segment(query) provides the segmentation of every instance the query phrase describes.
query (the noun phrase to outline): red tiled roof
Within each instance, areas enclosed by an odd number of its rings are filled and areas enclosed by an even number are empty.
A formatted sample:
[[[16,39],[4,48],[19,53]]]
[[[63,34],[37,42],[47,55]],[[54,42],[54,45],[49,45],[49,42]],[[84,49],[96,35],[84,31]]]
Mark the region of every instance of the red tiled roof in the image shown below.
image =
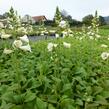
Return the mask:
[[[36,22],[39,21],[47,20],[45,16],[34,16],[32,17]]]

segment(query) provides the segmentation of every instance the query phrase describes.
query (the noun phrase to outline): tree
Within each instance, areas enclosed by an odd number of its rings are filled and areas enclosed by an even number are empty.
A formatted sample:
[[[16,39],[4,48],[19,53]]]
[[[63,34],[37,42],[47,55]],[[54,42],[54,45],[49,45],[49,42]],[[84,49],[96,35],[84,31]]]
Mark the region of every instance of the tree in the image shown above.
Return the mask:
[[[56,24],[56,25],[60,25],[59,24],[62,19],[61,13],[58,7],[57,5],[55,14],[54,19],[54,20]]]
[[[68,21],[68,23],[71,23],[72,21],[72,16],[68,14],[69,13],[65,10],[62,10],[61,13],[62,19],[66,21]]]
[[[6,12],[3,14],[3,18],[7,18],[8,16],[8,12]]]
[[[82,26],[82,22],[75,19],[71,19],[73,20],[70,22],[69,21],[70,26],[73,26],[78,27]]]
[[[3,19],[3,15],[0,15],[0,19]]]
[[[55,22],[52,20],[46,20],[48,21],[44,21],[45,25],[48,26],[54,26]]]
[[[91,25],[92,21],[93,17],[94,19],[93,15],[89,14],[91,15],[88,15],[84,17],[83,18],[82,20],[83,24],[87,25]]]
[[[62,10],[61,13],[61,15],[63,19],[67,17],[68,16],[68,12],[66,10]]]
[[[99,17],[99,25],[101,26],[106,24],[104,17],[100,16]]]

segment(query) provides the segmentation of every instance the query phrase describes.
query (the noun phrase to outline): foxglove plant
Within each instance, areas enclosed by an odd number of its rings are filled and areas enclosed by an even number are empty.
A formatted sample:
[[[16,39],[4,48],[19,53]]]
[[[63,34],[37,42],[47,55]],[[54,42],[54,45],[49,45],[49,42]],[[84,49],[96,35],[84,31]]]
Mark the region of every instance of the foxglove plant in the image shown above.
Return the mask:
[[[1,38],[3,39],[7,39],[11,37],[11,36],[12,35],[3,33],[2,35],[1,33]]]
[[[58,38],[59,38],[59,34],[55,34],[55,37]]]
[[[63,46],[66,48],[70,48],[71,46],[71,44],[66,42],[63,42]]]
[[[28,34],[27,29],[24,27],[20,27],[16,30],[18,33],[27,34]]]
[[[13,42],[13,46],[16,50],[16,48],[20,49],[24,51],[28,51],[31,52],[31,46],[29,44],[29,40],[27,36],[25,35],[19,38],[21,40],[16,40]]]
[[[5,54],[10,54],[14,51],[13,50],[5,48],[3,52]]]
[[[60,23],[62,19],[61,13],[58,7],[56,8],[55,19],[54,17],[56,26],[58,26]]]
[[[15,31],[16,30],[20,27],[21,27],[21,22],[20,18],[17,13],[17,10],[16,13],[12,7],[11,8],[8,13],[7,23],[7,27],[10,28],[11,25],[11,29],[12,27]]]
[[[99,27],[98,29],[99,25],[99,19],[97,11],[96,10],[94,18],[92,20],[92,25],[86,29],[88,30],[87,35],[92,36],[93,36],[94,39],[102,37],[99,35]]]
[[[47,48],[49,52],[52,52],[54,48],[55,48],[59,45],[58,44],[52,43],[48,43]]]
[[[101,58],[104,60],[108,59],[109,57],[109,52],[104,52],[101,54]]]
[[[20,40],[24,42],[29,43],[29,39],[28,39],[27,35],[23,35],[25,36],[20,37]]]
[[[15,40],[12,45],[14,48],[20,48],[23,44],[21,40]]]
[[[21,46],[19,48],[24,51],[28,51],[31,52],[31,48],[29,44]]]
[[[107,48],[109,46],[105,44],[101,44],[102,49],[103,48]]]

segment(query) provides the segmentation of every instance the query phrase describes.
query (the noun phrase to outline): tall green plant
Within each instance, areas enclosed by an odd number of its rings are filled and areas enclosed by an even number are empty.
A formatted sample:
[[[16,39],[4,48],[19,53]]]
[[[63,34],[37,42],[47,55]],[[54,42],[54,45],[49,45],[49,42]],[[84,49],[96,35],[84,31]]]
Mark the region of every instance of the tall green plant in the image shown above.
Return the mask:
[[[56,10],[55,17],[54,17],[56,25],[60,25],[59,24],[62,19],[61,13],[57,5]]]
[[[7,22],[8,23],[7,26],[9,28],[11,28],[15,30],[18,29],[19,26],[20,28],[21,24],[20,17],[18,16],[17,11],[14,10],[13,7],[11,7],[8,13],[8,17]]]
[[[98,12],[96,10],[94,18],[92,20],[92,29],[95,34],[98,34],[99,30],[98,32],[99,21]]]

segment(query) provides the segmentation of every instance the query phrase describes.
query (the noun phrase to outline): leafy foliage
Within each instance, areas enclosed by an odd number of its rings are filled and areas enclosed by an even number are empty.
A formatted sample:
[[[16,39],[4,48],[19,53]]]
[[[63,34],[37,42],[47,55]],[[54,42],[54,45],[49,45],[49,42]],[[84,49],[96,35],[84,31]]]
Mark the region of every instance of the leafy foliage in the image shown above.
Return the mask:
[[[34,43],[31,42],[32,49],[32,53],[26,52],[21,51],[17,50],[11,54],[8,55],[2,54],[3,48],[0,48],[0,104],[0,108],[3,109],[90,109],[103,108],[101,109],[109,108],[109,80],[108,73],[109,69],[108,64],[109,64],[108,60],[104,61],[101,59],[100,55],[103,50],[100,46],[101,43],[106,43],[109,45],[106,41],[101,39],[97,40],[91,40],[87,39],[81,40],[83,41],[73,38],[62,39],[52,40],[52,42],[57,43],[58,47],[52,52],[48,52],[47,45],[51,40],[45,41],[41,41]],[[63,47],[63,41],[66,41],[72,44],[70,49]]]

